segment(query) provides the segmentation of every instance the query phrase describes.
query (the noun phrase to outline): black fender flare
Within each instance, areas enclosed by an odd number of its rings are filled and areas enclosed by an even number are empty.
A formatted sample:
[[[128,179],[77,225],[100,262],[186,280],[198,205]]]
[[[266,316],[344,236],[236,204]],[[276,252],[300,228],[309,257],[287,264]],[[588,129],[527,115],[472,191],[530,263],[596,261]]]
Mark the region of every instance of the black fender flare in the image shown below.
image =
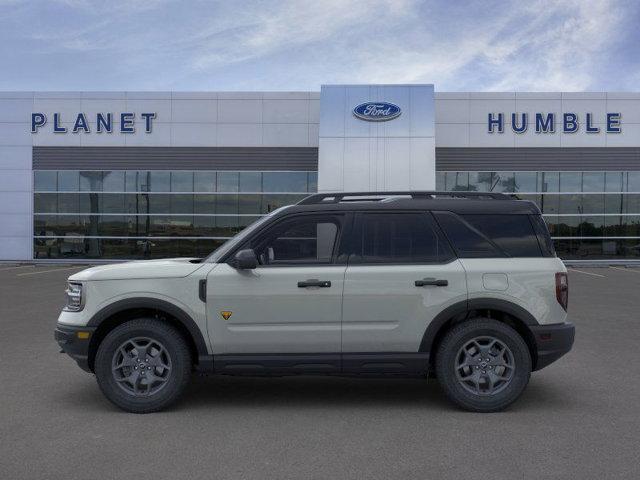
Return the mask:
[[[419,350],[421,352],[430,352],[437,334],[441,329],[450,319],[458,317],[466,316],[470,311],[486,309],[497,310],[507,313],[522,322],[527,326],[537,326],[539,323],[532,314],[522,307],[512,302],[506,300],[491,298],[475,298],[473,299],[461,301],[450,306],[441,311],[429,324],[423,336]]]
[[[118,313],[128,310],[141,308],[157,310],[163,311],[175,318],[189,333],[195,345],[198,356],[208,356],[207,344],[201,331],[191,316],[182,309],[174,304],[164,300],[146,297],[135,297],[119,300],[103,308],[94,314],[88,322],[87,326],[92,327],[97,327],[105,320]]]

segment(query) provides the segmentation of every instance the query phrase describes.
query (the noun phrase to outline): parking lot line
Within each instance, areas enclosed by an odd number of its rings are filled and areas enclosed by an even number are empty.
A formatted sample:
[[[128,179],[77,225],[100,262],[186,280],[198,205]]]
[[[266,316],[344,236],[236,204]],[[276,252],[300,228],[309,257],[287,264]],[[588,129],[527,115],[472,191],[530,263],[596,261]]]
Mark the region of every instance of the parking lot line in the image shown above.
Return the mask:
[[[610,266],[609,268],[622,271],[634,273],[640,273],[640,269],[626,268],[617,267],[613,266]]]
[[[581,273],[587,275],[605,278],[607,277],[604,275],[588,272],[571,268],[568,268],[569,271],[574,272]]]
[[[37,271],[17,274],[16,276],[23,276],[34,275],[53,272],[69,270],[74,269],[83,269],[88,267],[80,266],[73,266],[75,267],[62,268],[47,270]]]
[[[0,271],[15,270],[13,269],[27,268],[29,267],[34,268],[34,265],[22,265],[20,266],[16,266],[4,268],[0,268]]]

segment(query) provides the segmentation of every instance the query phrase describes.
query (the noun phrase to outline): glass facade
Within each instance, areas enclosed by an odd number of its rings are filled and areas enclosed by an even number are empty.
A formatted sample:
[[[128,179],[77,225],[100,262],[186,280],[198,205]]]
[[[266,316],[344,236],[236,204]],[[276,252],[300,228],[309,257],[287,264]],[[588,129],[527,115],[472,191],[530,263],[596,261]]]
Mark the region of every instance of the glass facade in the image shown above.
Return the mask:
[[[225,241],[257,218],[281,206],[295,203],[309,194],[317,191],[317,172],[281,171],[64,171],[36,170],[34,176],[34,258],[102,258],[107,259],[130,258],[156,258],[177,256],[198,257],[207,255]]]
[[[475,172],[465,171],[437,172],[437,189],[449,191],[474,191],[501,192],[515,194],[520,198],[535,201],[541,210],[554,242],[557,253],[560,258],[571,260],[604,259],[636,259],[640,257],[640,171],[584,171]]]

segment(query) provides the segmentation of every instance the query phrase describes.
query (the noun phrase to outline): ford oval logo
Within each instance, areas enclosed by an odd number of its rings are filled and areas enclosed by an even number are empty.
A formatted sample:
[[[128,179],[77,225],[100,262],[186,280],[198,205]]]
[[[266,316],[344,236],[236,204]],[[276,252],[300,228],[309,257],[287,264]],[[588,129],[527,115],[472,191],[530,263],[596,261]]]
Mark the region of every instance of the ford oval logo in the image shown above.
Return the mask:
[[[401,114],[401,108],[394,104],[386,102],[367,102],[356,106],[353,110],[354,115],[362,120],[371,121],[386,121],[391,120],[397,117]]]

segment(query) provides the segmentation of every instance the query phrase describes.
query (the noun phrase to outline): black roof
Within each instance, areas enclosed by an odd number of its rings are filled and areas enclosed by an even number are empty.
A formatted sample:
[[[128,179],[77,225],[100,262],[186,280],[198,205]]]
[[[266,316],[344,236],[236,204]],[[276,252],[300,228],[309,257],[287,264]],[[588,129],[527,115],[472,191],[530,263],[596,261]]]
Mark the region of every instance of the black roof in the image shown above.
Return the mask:
[[[535,203],[518,199],[513,196],[499,193],[471,192],[447,192],[427,191],[421,192],[395,191],[393,192],[348,192],[315,194],[305,198],[297,204],[287,209],[287,213],[316,211],[320,212],[327,211],[407,210],[448,211],[460,214],[541,214]]]

